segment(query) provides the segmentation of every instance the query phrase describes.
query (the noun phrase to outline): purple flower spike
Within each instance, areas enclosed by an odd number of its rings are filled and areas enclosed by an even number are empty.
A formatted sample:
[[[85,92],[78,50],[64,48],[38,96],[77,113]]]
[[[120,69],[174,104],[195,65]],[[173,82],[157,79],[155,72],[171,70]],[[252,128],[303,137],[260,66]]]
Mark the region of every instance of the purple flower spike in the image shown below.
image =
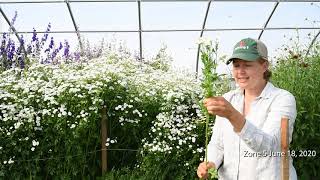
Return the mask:
[[[41,42],[43,45],[45,41],[46,43],[48,36],[48,32],[50,32],[51,27],[51,23],[49,23],[47,27],[46,32],[45,31],[44,35],[41,40]]]
[[[24,57],[22,56],[21,55],[18,59],[19,64],[21,69],[24,69],[25,67]]]
[[[10,26],[9,31],[13,30],[12,29],[12,27],[13,27],[17,17],[17,11],[15,11],[15,14],[12,20],[11,21],[11,28]]]
[[[67,59],[69,56],[69,50],[70,46],[67,40],[65,40],[65,47],[64,51],[64,55]]]
[[[63,47],[63,46],[61,42],[60,41],[59,52]]]
[[[11,22],[11,25],[14,25],[15,22],[17,17],[17,11],[15,11],[15,13],[14,17]]]
[[[51,56],[52,62],[60,50],[59,48],[58,48],[54,50]]]
[[[9,52],[12,42],[10,38],[9,39],[7,45],[5,49],[6,52]]]
[[[27,47],[26,52],[27,50],[27,54],[30,54],[32,52],[32,48],[31,44],[28,44]]]
[[[54,41],[52,36],[51,38],[51,42],[50,40],[49,48],[52,49],[54,45]]]
[[[13,41],[10,45],[9,43],[10,47],[9,45],[9,50],[7,55],[9,60],[11,61],[13,58],[15,54],[15,45]]]
[[[38,41],[37,34],[35,28],[33,28],[33,31],[32,42]]]
[[[7,34],[5,33],[3,33],[2,37],[3,37],[1,42],[0,49],[0,55],[5,54],[5,50],[6,40]]]
[[[24,42],[25,44],[24,39],[22,34],[20,37],[20,42],[21,46],[24,46]]]
[[[47,27],[47,32],[49,32],[51,28],[51,23],[49,23]]]
[[[7,33],[3,33],[2,36],[4,41],[6,39],[7,35]]]

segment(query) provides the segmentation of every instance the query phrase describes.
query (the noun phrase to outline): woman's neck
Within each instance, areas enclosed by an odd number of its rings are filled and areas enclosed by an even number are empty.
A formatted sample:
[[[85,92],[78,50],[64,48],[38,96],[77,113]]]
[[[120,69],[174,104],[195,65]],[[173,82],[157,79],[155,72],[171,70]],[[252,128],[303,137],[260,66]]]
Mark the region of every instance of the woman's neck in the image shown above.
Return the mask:
[[[250,110],[250,105],[253,100],[261,94],[267,83],[267,81],[264,81],[264,82],[255,87],[251,89],[245,89],[244,92],[244,97],[245,99],[243,103],[244,103],[243,106],[244,107],[243,110],[243,115],[246,117]]]
[[[249,99],[258,97],[261,94],[267,83],[267,81],[263,81],[263,82],[252,88],[249,88],[244,90],[246,98],[250,98]]]

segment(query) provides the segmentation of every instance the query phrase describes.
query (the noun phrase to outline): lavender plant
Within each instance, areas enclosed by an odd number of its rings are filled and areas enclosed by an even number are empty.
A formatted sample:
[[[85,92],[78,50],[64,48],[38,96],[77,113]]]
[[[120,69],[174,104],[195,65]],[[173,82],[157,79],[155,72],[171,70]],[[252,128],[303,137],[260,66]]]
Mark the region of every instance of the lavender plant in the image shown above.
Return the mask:
[[[13,26],[16,20],[17,16],[17,12],[15,12],[15,14],[13,18],[10,23],[11,23],[12,26],[9,27],[8,33],[3,33],[2,36],[0,50],[0,60],[1,64],[0,69],[1,70],[7,69],[13,67],[24,67],[22,52],[23,47],[24,43],[23,36],[20,37],[20,47],[17,47],[17,46],[10,36],[13,30]]]
[[[25,67],[29,67],[32,63],[55,64],[67,63],[72,62],[79,62],[80,53],[84,58],[90,54],[75,52],[70,52],[70,44],[66,39],[63,44],[62,42],[56,42],[53,37],[49,37],[49,35],[52,25],[49,23],[45,32],[42,37],[39,37],[37,32],[34,27],[33,30],[32,37],[28,43],[26,43],[24,37],[21,35],[19,38],[19,46],[16,42],[11,36],[15,22],[17,18],[17,11],[15,15],[11,21],[11,26],[6,34],[4,32],[0,38],[1,42],[0,47],[0,71],[7,70],[11,68],[19,68],[24,69]],[[98,54],[97,52],[94,57],[101,57],[101,49]],[[103,45],[99,48],[102,49]]]

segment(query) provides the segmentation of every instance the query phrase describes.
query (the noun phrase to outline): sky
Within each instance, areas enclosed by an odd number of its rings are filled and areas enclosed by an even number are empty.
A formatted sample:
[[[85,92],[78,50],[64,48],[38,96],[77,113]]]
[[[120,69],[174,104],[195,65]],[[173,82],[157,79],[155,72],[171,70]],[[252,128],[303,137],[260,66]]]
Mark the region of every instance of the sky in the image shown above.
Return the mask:
[[[270,61],[275,61],[275,56],[279,55],[280,48],[291,43],[290,38],[294,38],[298,36],[301,43],[307,45],[311,42],[310,37],[306,34],[316,34],[320,29],[320,3],[300,2],[281,2],[277,8],[267,27],[272,28],[286,27],[290,28],[305,27],[316,27],[316,30],[270,30],[264,31],[261,39],[267,46],[269,50],[269,57]],[[138,7],[137,2],[110,2],[106,3],[98,2],[71,2],[70,4],[76,22],[80,30],[139,30],[138,17]],[[207,6],[207,1],[189,2],[145,2],[141,1],[141,18],[143,30],[188,29],[201,29]],[[73,31],[74,29],[67,7],[65,3],[7,3],[3,0],[0,5],[10,20],[14,15],[17,10],[18,16],[14,27],[19,31],[32,31],[34,27],[38,31],[45,31],[49,21],[52,25],[52,31]],[[212,1],[206,24],[206,29],[222,28],[262,28],[270,14],[274,6],[275,2],[216,2]],[[145,57],[153,57],[163,45],[167,45],[167,51],[173,58],[173,66],[187,68],[195,71],[197,55],[197,41],[201,32],[187,31],[189,32],[142,32],[142,39],[143,53]],[[219,41],[219,56],[227,55],[227,57],[231,55],[234,44],[243,38],[249,37],[258,38],[260,31],[236,30],[238,31],[205,31],[203,36],[210,39]],[[111,41],[115,39],[119,42],[124,42],[129,49],[133,51],[139,51],[139,34],[136,32],[128,33],[82,33],[81,35],[90,42],[91,45],[98,44],[103,39],[107,41]],[[72,48],[76,48],[78,43],[76,35],[72,33],[59,33],[50,35],[57,41],[63,42],[66,38],[71,44]],[[0,32],[6,32],[9,27],[0,14]],[[231,67],[221,63],[218,68],[219,73],[229,73]],[[25,38],[30,39],[32,34],[24,34]]]

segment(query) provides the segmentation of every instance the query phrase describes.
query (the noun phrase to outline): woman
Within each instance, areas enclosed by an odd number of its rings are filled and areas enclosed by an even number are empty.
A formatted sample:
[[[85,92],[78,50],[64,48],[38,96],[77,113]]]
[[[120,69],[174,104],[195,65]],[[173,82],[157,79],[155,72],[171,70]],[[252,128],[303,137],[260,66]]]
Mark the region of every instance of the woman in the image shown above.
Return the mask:
[[[287,91],[273,86],[269,81],[271,73],[268,69],[267,48],[261,41],[249,38],[246,38],[237,43],[234,48],[232,57],[226,63],[233,63],[233,76],[239,87],[237,90],[230,91],[221,97],[212,97],[204,100],[204,104],[210,114],[217,115],[211,139],[208,148],[208,163],[202,162],[198,168],[197,173],[200,178],[207,178],[208,174],[208,169],[214,168],[218,169],[219,179],[228,180],[260,180],[264,179],[273,180],[279,180],[281,159],[279,152],[281,152],[280,136],[280,123],[283,116],[289,117],[289,143],[291,140],[294,123],[296,116],[296,105],[294,96]],[[298,179],[290,157],[289,167],[290,179],[294,180]]]

